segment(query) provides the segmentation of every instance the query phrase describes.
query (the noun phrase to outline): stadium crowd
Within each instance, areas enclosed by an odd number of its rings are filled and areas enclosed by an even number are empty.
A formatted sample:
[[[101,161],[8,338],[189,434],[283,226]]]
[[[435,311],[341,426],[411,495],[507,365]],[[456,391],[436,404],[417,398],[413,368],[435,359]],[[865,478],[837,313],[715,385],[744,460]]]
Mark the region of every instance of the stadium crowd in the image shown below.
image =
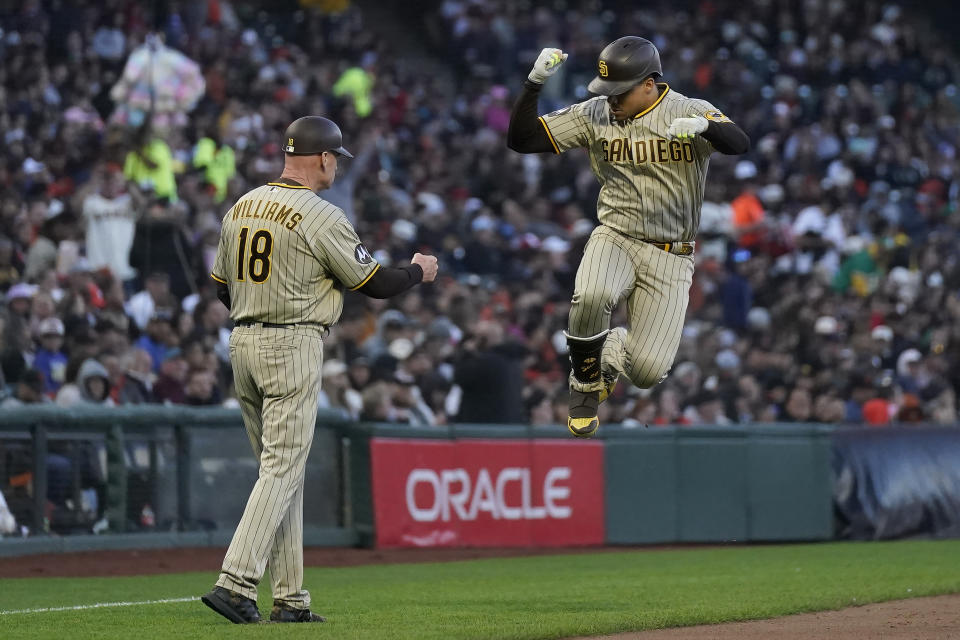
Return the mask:
[[[598,51],[624,33],[645,35],[659,46],[668,81],[677,91],[712,101],[751,135],[754,149],[741,159],[715,156],[710,167],[689,312],[677,361],[667,381],[646,392],[622,384],[602,408],[601,421],[634,425],[823,422],[833,423],[956,422],[960,362],[959,129],[956,55],[920,14],[866,0],[699,2],[640,9],[600,0],[566,3],[566,11],[503,0],[446,0],[429,17],[429,44],[447,73],[429,73],[399,57],[349,3],[273,3],[268,10],[223,0],[175,4],[160,12],[128,0],[48,3],[31,0],[2,15],[0,40],[0,255],[2,404],[231,403],[229,319],[208,278],[222,215],[238,195],[279,175],[283,161],[279,140],[285,125],[303,114],[326,115],[339,123],[355,159],[345,164],[327,198],[345,209],[376,258],[387,265],[421,251],[440,257],[439,282],[386,302],[350,294],[342,319],[325,342],[322,403],[364,419],[429,424],[492,422],[565,423],[567,366],[562,333],[579,256],[595,221],[596,184],[585,153],[523,157],[505,149],[510,105],[540,47],[557,46],[570,53],[569,62],[542,95],[541,112],[584,99]]]

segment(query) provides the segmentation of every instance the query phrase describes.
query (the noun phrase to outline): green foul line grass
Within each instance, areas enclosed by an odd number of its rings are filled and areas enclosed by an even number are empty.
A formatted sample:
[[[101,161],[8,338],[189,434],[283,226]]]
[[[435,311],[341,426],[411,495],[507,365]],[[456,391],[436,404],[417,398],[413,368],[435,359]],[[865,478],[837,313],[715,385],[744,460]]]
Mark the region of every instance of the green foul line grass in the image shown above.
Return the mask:
[[[172,638],[309,637],[384,639],[553,638],[762,618],[917,596],[960,592],[960,540],[880,543],[848,543],[626,552],[325,569],[307,569],[306,586],[313,592],[313,608],[330,618],[326,625],[285,625],[233,626],[197,602],[0,616],[0,638]],[[209,589],[215,577],[207,572],[130,578],[36,578],[0,581],[0,611],[121,601],[152,600],[198,595]],[[267,614],[271,602],[267,579],[261,587],[260,609]]]

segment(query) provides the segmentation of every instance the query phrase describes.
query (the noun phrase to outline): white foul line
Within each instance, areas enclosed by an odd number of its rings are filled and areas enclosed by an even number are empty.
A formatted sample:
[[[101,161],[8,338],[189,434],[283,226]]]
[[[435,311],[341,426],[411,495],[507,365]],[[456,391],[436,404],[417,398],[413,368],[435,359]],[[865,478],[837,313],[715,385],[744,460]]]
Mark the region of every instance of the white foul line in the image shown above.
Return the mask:
[[[133,602],[119,602],[97,603],[86,605],[81,605],[60,607],[40,608],[0,611],[0,615],[23,614],[53,612],[82,610],[112,607],[122,607],[146,605],[189,602],[199,600],[198,596],[177,598],[163,599]]]

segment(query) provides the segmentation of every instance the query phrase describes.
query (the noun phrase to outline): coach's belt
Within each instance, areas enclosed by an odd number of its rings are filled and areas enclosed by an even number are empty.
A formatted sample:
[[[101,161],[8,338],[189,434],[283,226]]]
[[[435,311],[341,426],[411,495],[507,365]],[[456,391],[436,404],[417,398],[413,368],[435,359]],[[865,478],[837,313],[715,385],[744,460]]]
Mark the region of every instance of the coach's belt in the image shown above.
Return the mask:
[[[321,330],[326,331],[327,327],[320,323],[293,323],[285,324],[251,321],[238,321],[235,326],[246,327],[279,328],[290,328],[298,326],[311,326],[320,328]]]
[[[659,242],[645,241],[645,242],[666,252],[678,255],[690,255],[694,254],[695,242],[681,242],[663,243]]]

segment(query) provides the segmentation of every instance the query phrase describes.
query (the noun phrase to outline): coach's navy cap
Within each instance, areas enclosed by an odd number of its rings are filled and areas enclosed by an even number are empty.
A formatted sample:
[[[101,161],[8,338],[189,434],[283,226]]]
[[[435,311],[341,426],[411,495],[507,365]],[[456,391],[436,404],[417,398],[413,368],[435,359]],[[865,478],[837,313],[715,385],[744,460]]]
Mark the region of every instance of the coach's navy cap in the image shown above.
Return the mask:
[[[286,153],[294,155],[314,155],[326,152],[331,152],[352,159],[352,154],[343,147],[341,131],[337,124],[326,118],[319,116],[306,116],[296,120],[288,126],[284,135],[285,140],[282,148]]]

